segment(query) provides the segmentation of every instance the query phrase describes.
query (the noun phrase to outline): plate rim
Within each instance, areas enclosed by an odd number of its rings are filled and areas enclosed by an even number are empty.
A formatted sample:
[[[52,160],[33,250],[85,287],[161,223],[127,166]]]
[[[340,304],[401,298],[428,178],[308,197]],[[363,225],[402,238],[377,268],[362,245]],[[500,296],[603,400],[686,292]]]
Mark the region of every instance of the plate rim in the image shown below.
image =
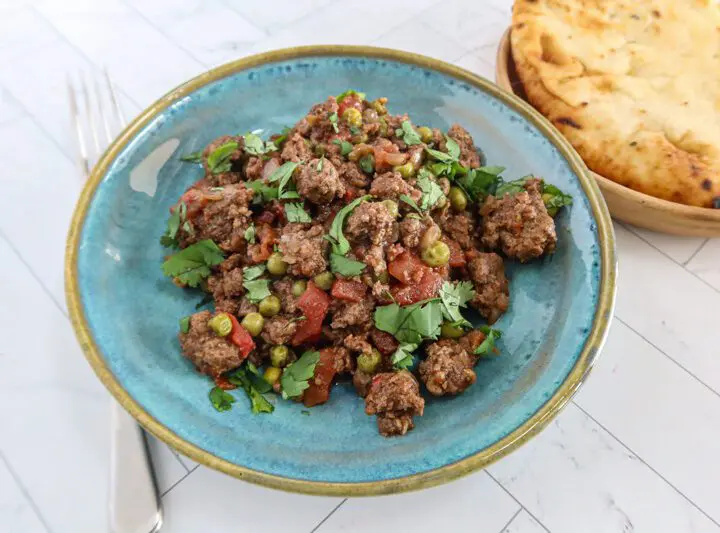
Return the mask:
[[[83,352],[94,372],[116,400],[150,433],[185,455],[201,464],[243,480],[275,489],[322,496],[366,496],[398,493],[432,487],[463,476],[488,465],[515,450],[544,428],[563,408],[586,379],[601,350],[607,336],[615,302],[617,267],[614,232],[608,209],[597,185],[579,156],[554,126],[528,104],[489,81],[460,67],[419,54],[379,47],[343,45],[314,45],[279,49],[241,58],[208,70],[171,90],[140,113],[109,146],[96,164],[83,188],[73,214],[67,239],[64,269],[66,301],[72,325]],[[97,189],[111,164],[145,126],[174,103],[207,84],[244,70],[266,64],[295,59],[327,56],[360,57],[390,60],[439,72],[471,85],[496,98],[531,122],[561,153],[577,176],[587,197],[597,226],[601,263],[598,301],[591,329],[584,346],[575,364],[555,393],[526,421],[497,442],[467,457],[434,469],[397,478],[362,482],[330,482],[305,480],[266,473],[233,463],[219,457],[180,437],[149,414],[124,388],[109,369],[96,343],[85,315],[79,289],[77,258],[86,216]]]

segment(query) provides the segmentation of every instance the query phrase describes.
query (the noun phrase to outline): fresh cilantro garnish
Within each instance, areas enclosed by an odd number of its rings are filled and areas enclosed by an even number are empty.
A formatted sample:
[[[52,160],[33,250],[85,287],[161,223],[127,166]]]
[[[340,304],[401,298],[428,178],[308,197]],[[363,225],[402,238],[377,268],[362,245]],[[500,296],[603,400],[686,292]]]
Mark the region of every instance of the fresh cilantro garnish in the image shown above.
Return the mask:
[[[222,251],[211,239],[206,239],[198,242],[169,257],[162,265],[162,270],[165,275],[170,277],[177,278],[182,283],[191,287],[197,287],[201,281],[208,277],[211,272],[210,267],[218,265],[225,259]]]
[[[275,151],[279,150],[281,145],[286,141],[291,130],[289,127],[285,127],[280,134],[276,136],[273,140],[266,142],[266,147],[267,151]],[[273,150],[268,149],[272,143]]]
[[[301,414],[303,415],[310,416],[311,414],[312,413],[308,410],[301,410]]]
[[[412,198],[405,194],[403,194],[399,196],[399,200],[407,204],[413,208],[418,214],[422,216],[422,211],[415,201]]]
[[[340,146],[341,151],[341,155],[344,156],[348,155],[353,150],[353,146],[350,142],[344,141],[339,140],[341,139],[335,139],[334,138],[333,143],[339,146]]]
[[[181,226],[188,223],[188,227],[192,229],[186,219],[187,208],[185,203],[181,201],[180,205],[174,208],[168,220],[167,227],[165,234],[161,237],[160,242],[162,246],[175,248],[179,247],[177,239],[177,233]]]
[[[501,198],[507,195],[514,195],[519,193],[525,190],[525,186],[528,181],[534,177],[532,175],[528,175],[521,178],[514,180],[506,182],[500,182],[497,187],[495,194],[496,197]]]
[[[236,401],[234,397],[221,388],[216,386],[211,389],[209,393],[209,398],[211,403],[216,410],[220,412],[227,411],[232,408],[232,404]]]
[[[275,407],[261,394],[269,391],[273,388],[260,375],[256,367],[251,362],[247,362],[247,368],[241,366],[226,377],[231,383],[240,387],[245,391],[251,403],[251,409],[254,414],[263,413],[272,413]]]
[[[459,160],[460,152],[459,145],[452,139],[446,135],[446,145],[447,153],[426,147],[428,154],[438,161],[448,163],[456,162]]]
[[[396,129],[395,133],[398,138],[402,138],[406,145],[410,146],[420,144],[422,143],[421,139],[419,135],[415,130],[409,120],[404,120],[401,125],[402,128]]]
[[[180,157],[180,160],[184,162],[197,163],[202,163],[202,156],[203,152],[201,151],[191,152]]]
[[[243,136],[244,140],[244,148],[246,153],[253,155],[262,155],[267,152],[265,144],[259,136],[252,133],[249,133]]]
[[[298,167],[299,163],[293,162],[286,162],[275,170],[268,178],[268,183],[274,183],[279,182],[277,188],[272,188],[276,198],[286,199],[293,198],[299,198],[299,195],[295,191],[285,190],[296,168]]]
[[[456,184],[461,187],[471,200],[476,201],[482,201],[490,194],[494,193],[497,186],[503,179],[499,176],[506,168],[498,166],[488,166],[470,170],[464,175],[456,178]]]
[[[324,156],[320,158],[316,168],[316,170],[318,173],[322,171],[325,159],[324,160]]]
[[[377,328],[393,335],[400,343],[415,344],[420,344],[423,339],[434,339],[438,336],[443,318],[442,304],[439,298],[435,298],[407,306],[400,306],[396,303],[385,306],[377,307],[374,314],[374,321]]]
[[[453,283],[445,281],[438,292],[443,305],[443,314],[447,320],[457,326],[468,326],[471,324],[461,315],[460,307],[466,307],[467,302],[471,300],[475,295],[472,282],[464,281]]]
[[[361,169],[367,174],[374,174],[375,165],[374,158],[371,154],[367,154],[359,159],[358,163]]]
[[[278,198],[278,188],[269,186],[259,179],[258,180],[245,182],[245,186],[253,191],[255,194],[253,201],[259,203],[265,203]]]
[[[391,361],[394,367],[399,370],[411,368],[414,362],[413,350],[417,349],[417,344],[407,343],[401,343],[391,357]]]
[[[543,186],[543,192],[542,197],[549,214],[553,217],[561,207],[565,206],[572,205],[573,201],[571,196],[562,192],[560,189],[553,185],[544,183]]]
[[[312,219],[308,213],[304,209],[302,203],[288,203],[284,205],[286,217],[289,222],[303,223],[307,223],[312,222]]]
[[[329,120],[333,128],[334,132],[338,132],[339,131],[338,124],[338,116],[337,112],[333,112],[328,116],[328,120]]]
[[[254,223],[250,223],[250,224],[246,230],[245,229],[244,236],[245,240],[250,244],[254,244],[256,241],[256,229]]]
[[[477,355],[486,356],[492,356],[496,352],[495,345],[496,341],[502,337],[502,331],[491,328],[485,325],[479,328],[481,332],[485,334],[486,336],[485,340],[478,346],[474,353]]]
[[[239,147],[239,143],[235,141],[228,141],[218,147],[210,153],[207,159],[207,163],[208,167],[213,174],[231,171],[231,163],[230,159],[232,155]]]
[[[365,195],[354,200],[339,211],[332,222],[327,239],[331,242],[334,253],[344,256],[350,249],[350,245],[343,233],[343,227],[346,217],[359,205],[363,202],[373,197],[369,195]]]
[[[179,324],[180,330],[183,333],[187,333],[189,332],[190,322],[190,316],[185,316],[179,320]]]
[[[336,97],[336,101],[339,105],[347,96],[356,95],[361,100],[365,100],[367,95],[363,92],[359,92],[351,89],[348,89],[340,94]]]
[[[444,197],[444,193],[438,184],[430,177],[432,175],[425,169],[421,168],[418,174],[417,181],[417,185],[423,192],[420,203],[420,208],[423,210],[428,210],[435,206],[440,199]]]
[[[308,381],[313,377],[316,366],[319,360],[320,354],[316,351],[306,351],[299,359],[286,367],[282,375],[280,380],[283,398],[295,398],[301,395],[309,386]]]
[[[243,286],[247,291],[247,299],[253,303],[257,303],[266,297],[271,295],[269,288],[270,279],[258,279],[266,270],[265,263],[251,267],[245,267],[243,270]]]
[[[347,277],[359,276],[367,266],[362,262],[347,258],[346,256],[331,252],[330,257],[330,262],[331,270],[337,274]]]

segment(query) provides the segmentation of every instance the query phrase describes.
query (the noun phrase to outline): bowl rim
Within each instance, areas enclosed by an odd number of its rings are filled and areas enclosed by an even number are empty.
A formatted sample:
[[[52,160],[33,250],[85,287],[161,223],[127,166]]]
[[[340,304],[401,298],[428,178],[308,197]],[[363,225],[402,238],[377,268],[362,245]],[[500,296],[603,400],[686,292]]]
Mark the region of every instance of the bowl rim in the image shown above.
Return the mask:
[[[67,239],[64,269],[66,299],[71,322],[85,357],[100,380],[119,403],[150,433],[197,462],[245,481],[285,491],[326,496],[365,496],[397,493],[431,487],[461,477],[486,466],[516,449],[544,428],[568,402],[587,377],[605,341],[612,316],[615,301],[617,266],[614,233],[609,213],[599,189],[579,155],[554,127],[526,102],[504,91],[491,82],[460,67],[418,54],[391,49],[367,46],[333,45],[315,45],[280,49],[242,58],[211,69],[176,87],[149,106],[128,125],[105,151],[93,169],[82,191],[74,211]],[[85,315],[79,290],[77,258],[85,220],[95,192],[113,161],[148,123],[174,103],[203,86],[243,70],[266,64],[307,57],[329,57],[363,57],[390,60],[436,71],[467,83],[498,99],[532,123],[561,153],[577,176],[590,204],[597,227],[601,260],[601,271],[597,306],[588,338],[575,364],[555,393],[526,421],[500,440],[470,456],[431,470],[397,478],[365,482],[331,482],[296,479],[263,472],[235,464],[219,457],[180,437],[149,414],[123,387],[108,367],[96,343]]]

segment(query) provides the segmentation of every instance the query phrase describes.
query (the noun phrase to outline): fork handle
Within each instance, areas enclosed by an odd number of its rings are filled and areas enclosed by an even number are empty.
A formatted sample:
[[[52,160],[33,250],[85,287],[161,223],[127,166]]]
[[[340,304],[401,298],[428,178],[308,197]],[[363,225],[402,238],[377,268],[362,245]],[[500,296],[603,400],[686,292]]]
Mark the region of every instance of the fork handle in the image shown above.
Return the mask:
[[[113,399],[111,417],[112,436],[111,441],[111,463],[109,501],[110,533],[151,533],[159,531],[162,525],[162,514],[145,438],[143,431],[131,416],[127,413]]]

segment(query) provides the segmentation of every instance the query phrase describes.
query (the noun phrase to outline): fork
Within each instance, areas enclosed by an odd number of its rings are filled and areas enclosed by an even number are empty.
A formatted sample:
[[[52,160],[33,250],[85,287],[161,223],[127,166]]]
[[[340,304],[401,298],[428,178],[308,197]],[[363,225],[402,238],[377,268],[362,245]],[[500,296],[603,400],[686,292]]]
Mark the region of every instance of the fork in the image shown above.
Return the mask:
[[[162,526],[162,513],[145,434],[138,424],[115,400],[111,398],[111,445],[109,507],[110,533],[156,533]],[[97,75],[91,77],[93,83],[87,84],[85,74],[79,73],[79,90],[69,74],[67,80],[70,112],[78,143],[78,164],[85,179],[89,176],[92,168],[104,149],[114,140],[113,132],[124,128],[125,120],[117,98],[117,94],[107,71],[103,70],[102,81],[98,81]]]

